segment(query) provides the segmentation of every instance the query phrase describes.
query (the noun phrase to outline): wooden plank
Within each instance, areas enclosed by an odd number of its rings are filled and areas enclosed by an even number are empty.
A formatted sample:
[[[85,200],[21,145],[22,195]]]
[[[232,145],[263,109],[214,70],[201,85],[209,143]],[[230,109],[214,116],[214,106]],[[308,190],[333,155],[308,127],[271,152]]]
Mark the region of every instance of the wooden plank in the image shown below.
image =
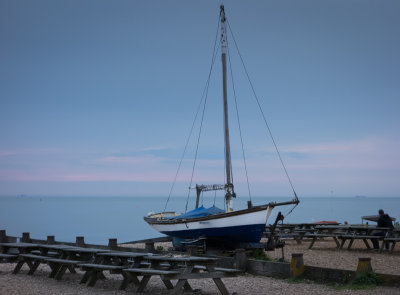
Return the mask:
[[[241,273],[242,271],[238,269],[234,269],[226,268],[215,267],[214,270],[217,271],[225,272],[230,273]]]
[[[214,282],[217,286],[217,287],[222,295],[229,295],[229,293],[225,285],[220,278],[213,278]]]
[[[65,264],[75,265],[81,263],[85,263],[81,261],[80,261],[64,259],[50,258],[46,257],[45,261],[52,262],[52,263]]]
[[[25,258],[33,260],[44,260],[50,258],[47,256],[43,256],[31,254],[21,254],[18,256]]]
[[[161,237],[148,239],[132,241],[128,242],[120,243],[120,245],[127,244],[145,243],[158,242],[168,242],[172,241],[172,238],[168,236],[164,236],[166,237]]]
[[[151,269],[133,268],[126,268],[125,270],[124,268],[124,272],[128,272],[142,274],[161,275],[173,275],[181,273],[180,271],[174,270],[165,270]]]
[[[311,249],[316,241],[317,239],[317,237],[314,237],[311,242],[308,248],[309,249]]]
[[[111,265],[95,264],[79,264],[79,267],[85,269],[91,269],[108,270],[120,270],[128,267],[124,266]]]
[[[0,253],[0,258],[16,258],[19,256],[16,254],[10,254]]]
[[[136,287],[140,285],[140,281],[138,280],[137,275],[133,273],[125,272],[125,270],[122,270],[122,274],[124,278],[121,284],[120,289],[121,290],[125,290],[127,286],[131,283],[134,283]]]
[[[211,272],[191,273],[184,273],[176,275],[172,278],[171,276],[170,279],[183,279],[187,280],[190,279],[194,279],[219,278],[235,277],[236,275],[236,273],[219,272],[215,271],[216,272]]]
[[[217,271],[232,273],[239,273],[243,271],[236,269],[225,268],[215,267],[214,270]],[[195,264],[194,269],[202,270],[206,270],[208,269],[204,266],[200,265],[196,265]]]
[[[144,275],[137,290],[136,289],[136,293],[138,293],[143,292],[143,291],[147,285],[147,284],[149,281],[151,277],[151,275]]]
[[[364,244],[366,245],[367,249],[371,249],[371,248],[367,240],[368,239],[363,239]]]

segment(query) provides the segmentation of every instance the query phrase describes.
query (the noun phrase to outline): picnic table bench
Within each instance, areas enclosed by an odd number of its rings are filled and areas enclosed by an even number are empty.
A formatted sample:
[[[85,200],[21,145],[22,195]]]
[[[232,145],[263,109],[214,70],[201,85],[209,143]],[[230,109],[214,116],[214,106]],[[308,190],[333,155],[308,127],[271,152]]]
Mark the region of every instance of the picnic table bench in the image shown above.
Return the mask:
[[[75,267],[81,263],[83,263],[82,261],[66,259],[56,258],[51,258],[47,257],[44,261],[48,264],[52,271],[51,272],[49,276],[49,278],[53,278],[57,280],[60,280],[68,268],[71,273],[76,273],[75,268]]]
[[[400,237],[398,233],[397,237],[384,237],[380,250],[381,251],[382,251],[385,243],[388,242],[389,244],[392,243],[391,247],[390,248],[390,252],[393,252],[395,246],[397,242],[400,242]]]
[[[14,275],[18,273],[25,263],[29,268],[28,274],[32,276],[42,262],[51,268],[50,277],[60,281],[68,268],[71,273],[75,273],[75,267],[80,267],[85,272],[80,282],[93,287],[98,279],[105,279],[104,270],[112,273],[121,274],[123,278],[120,289],[124,290],[132,282],[137,288],[136,292],[143,292],[152,276],[159,276],[167,288],[174,294],[180,293],[182,289],[192,290],[188,280],[211,278],[222,295],[229,294],[221,278],[236,276],[242,271],[235,269],[223,268],[214,266],[218,258],[208,257],[182,256],[177,257],[158,255],[147,253],[124,252],[90,248],[84,248],[60,244],[56,244],[10,243],[0,243],[1,250],[0,259],[4,260],[15,259],[17,264],[13,271]],[[177,280],[176,284],[172,284],[171,280]]]
[[[229,293],[221,279],[228,277],[236,276],[241,271],[236,269],[216,268],[215,265],[217,259],[212,257],[197,257],[193,256],[183,257],[155,256],[147,256],[143,258],[151,262],[151,268],[132,268],[124,269],[121,271],[127,275],[124,279],[122,286],[125,287],[132,281],[137,287],[136,292],[143,292],[149,281],[152,276],[159,276],[167,288],[173,294],[180,293],[182,288],[188,291],[192,289],[188,281],[190,279],[197,279],[212,278],[221,294],[225,295]],[[171,280],[178,280],[174,287]],[[138,276],[142,276],[142,280],[138,280]]]
[[[341,243],[339,247],[339,249],[343,249],[344,245],[347,240],[349,240],[349,243],[347,249],[350,250],[352,246],[354,241],[357,239],[362,239],[367,248],[367,249],[371,249],[371,247],[369,244],[368,240],[376,238],[380,239],[379,238],[378,236],[368,235],[363,235],[355,233],[351,234],[347,234],[339,235],[338,238],[341,239]]]
[[[2,250],[2,259],[16,259],[17,263],[13,271],[13,274],[17,274],[25,263],[29,268],[28,274],[32,276],[41,263],[46,263],[51,269],[50,278],[61,279],[67,269],[72,273],[76,273],[75,267],[80,264],[93,262],[95,253],[107,252],[111,250],[91,248],[85,248],[59,244],[43,244],[21,243],[0,243],[0,246]],[[11,250],[16,250],[18,254],[7,254]]]
[[[0,243],[0,247],[1,251],[0,252],[3,254],[27,254],[34,250],[38,250],[39,246],[38,244],[28,243],[17,243],[11,242],[13,243]]]
[[[103,273],[103,271],[109,271],[113,273],[122,273],[122,269],[126,268],[126,266],[120,265],[113,265],[95,264],[91,264],[87,263],[89,264],[80,264],[79,266],[83,271],[84,269],[85,273],[80,282],[81,284],[85,284],[90,287],[94,286],[98,279],[105,279],[105,277]]]
[[[347,232],[339,236],[342,241],[339,249],[343,249],[344,246],[347,240],[349,243],[347,249],[350,250],[352,246],[354,241],[358,239],[363,241],[367,249],[372,249],[368,241],[374,239],[383,240],[389,233],[394,230],[388,227],[365,226],[355,225],[350,225]],[[373,235],[378,232],[383,232],[384,234],[383,236],[379,236]],[[382,242],[382,246],[385,244]]]
[[[311,242],[308,248],[309,249],[311,249],[316,241],[319,239],[329,238],[333,238],[338,248],[340,247],[340,244],[338,240],[338,236],[337,234],[321,233],[315,233],[307,235],[307,237],[312,238]]]
[[[337,226],[329,225],[321,225],[316,227],[316,232],[312,234],[308,234],[307,237],[311,237],[313,238],[308,248],[311,249],[317,240],[323,238],[333,238],[335,242],[338,249],[343,249],[347,241],[349,241],[347,248],[349,250],[351,249],[355,240],[362,240],[364,243],[367,249],[372,249],[368,240],[377,239],[382,241],[381,251],[382,250],[385,242],[392,242],[392,251],[396,242],[400,240],[397,233],[397,237],[393,237],[392,233],[397,231],[390,228],[384,227],[369,226],[357,225],[341,225]],[[377,232],[383,232],[385,236],[377,236],[373,234]]]
[[[71,246],[59,246],[55,248],[48,245],[44,248],[53,249],[58,249],[60,252],[60,257],[56,258],[47,258],[46,261],[49,265],[51,267],[52,271],[49,277],[55,278],[57,280],[61,280],[64,274],[67,269],[72,273],[76,273],[75,268],[79,266],[80,264],[91,263],[95,260],[95,255],[101,253],[105,252],[109,252],[110,250],[99,249],[95,248],[87,248]]]
[[[13,274],[17,274],[20,270],[24,264],[27,264],[29,268],[28,275],[33,275],[36,270],[40,264],[42,262],[49,257],[32,254],[19,254],[18,258],[18,262],[13,271]]]
[[[122,270],[127,276],[126,280],[130,280],[135,282],[138,287],[136,290],[137,293],[143,292],[146,286],[152,275],[159,275],[162,281],[168,289],[173,289],[174,287],[170,280],[172,279],[171,276],[179,274],[181,272],[178,270],[169,270],[155,269],[145,268],[147,269],[139,268],[130,268]],[[137,278],[137,276],[144,276],[140,282]],[[186,290],[192,290],[191,287],[186,285]],[[124,285],[126,287],[126,281]]]
[[[11,242],[13,243],[0,243],[1,253],[1,260],[8,262],[13,262],[17,261],[17,264],[13,270],[13,274],[17,274],[22,267],[26,263],[30,269],[28,274],[32,274],[36,269],[38,265],[36,265],[36,261],[29,258],[31,251],[39,249],[39,245],[31,243],[17,243]]]
[[[124,277],[123,283],[129,279],[126,276],[121,270],[131,267],[140,267],[142,260],[144,256],[150,255],[150,253],[121,252],[119,251],[109,251],[107,252],[100,252],[96,254],[96,259],[92,263],[88,263],[80,264],[79,267],[86,272],[85,273],[80,282],[81,284],[85,284],[90,287],[94,286],[98,279],[105,279],[103,272],[108,271],[114,274],[120,274]],[[125,288],[122,283],[120,289]]]
[[[6,262],[4,263],[15,262],[13,261],[17,260],[18,256],[17,254],[12,254],[0,253],[0,263]]]
[[[299,224],[278,224],[276,228],[276,235],[278,235],[281,239],[290,238],[295,240],[297,244],[301,244],[304,238],[307,238],[309,233],[313,233],[316,231],[315,227],[319,224],[311,223],[303,223]],[[270,232],[269,231],[269,227],[266,227],[265,235],[268,236]]]

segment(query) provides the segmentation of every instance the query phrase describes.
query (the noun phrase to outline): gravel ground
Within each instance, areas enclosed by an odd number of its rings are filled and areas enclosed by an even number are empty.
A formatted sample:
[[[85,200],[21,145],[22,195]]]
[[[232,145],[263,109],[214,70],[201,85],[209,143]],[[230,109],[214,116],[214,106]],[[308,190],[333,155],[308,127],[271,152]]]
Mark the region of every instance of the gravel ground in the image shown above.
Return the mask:
[[[286,261],[290,261],[292,253],[303,253],[304,264],[314,266],[334,268],[350,270],[356,270],[358,262],[358,258],[363,257],[371,257],[371,264],[374,271],[380,273],[400,275],[400,245],[397,244],[392,254],[385,250],[381,254],[370,250],[367,250],[362,240],[355,241],[352,247],[352,250],[337,250],[335,242],[331,239],[327,239],[323,241],[317,241],[314,245],[312,249],[308,249],[310,242],[306,241],[299,245],[294,241],[290,240],[287,240],[284,253]],[[267,255],[272,258],[281,258],[281,250],[277,250],[273,252],[267,252]]]
[[[41,265],[32,277],[27,275],[28,270],[27,265],[23,267],[19,274],[13,276],[12,271],[15,264],[2,263],[0,267],[0,294],[95,294],[126,294],[133,293],[133,286],[129,286],[126,291],[118,291],[122,276],[106,274],[107,279],[96,283],[95,287],[88,287],[78,284],[83,274],[79,269],[77,274],[66,273],[61,282],[48,278],[50,270],[47,265]],[[335,250],[334,243],[329,241],[317,242],[312,250],[307,249],[309,243],[305,242],[299,245],[292,241],[288,241],[285,250],[285,259],[290,261],[291,253],[304,253],[304,262],[308,265],[331,267],[355,270],[358,262],[358,257],[371,257],[373,269],[377,272],[400,274],[400,254],[397,246],[394,253],[374,253],[364,250],[365,246],[357,243],[353,251],[341,250]],[[333,294],[381,294],[400,294],[400,288],[378,287],[374,289],[360,290],[338,289],[330,286],[308,282],[294,283],[287,280],[278,279],[248,275],[223,279],[229,291],[239,294],[320,294],[328,295]],[[190,281],[193,288],[202,290],[197,294],[220,294],[212,280],[206,280]],[[144,293],[149,294],[169,294],[160,279],[156,277],[151,279]],[[266,253],[270,258],[281,258],[281,250]],[[163,248],[168,248],[169,244],[162,244]]]

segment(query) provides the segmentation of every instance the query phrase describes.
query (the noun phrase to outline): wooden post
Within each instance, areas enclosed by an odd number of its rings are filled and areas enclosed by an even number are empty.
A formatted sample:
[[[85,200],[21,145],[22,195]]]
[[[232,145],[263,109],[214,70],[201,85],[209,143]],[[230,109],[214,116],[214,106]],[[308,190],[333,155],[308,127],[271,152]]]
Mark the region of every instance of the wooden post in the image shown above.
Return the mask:
[[[51,245],[55,244],[55,237],[54,235],[50,235],[48,236],[47,237],[47,244]]]
[[[76,239],[76,246],[81,247],[85,247],[84,237],[82,236],[77,236]]]
[[[28,232],[24,232],[22,235],[21,242],[28,243],[32,242],[31,241],[30,237],[30,233]]]
[[[247,258],[246,254],[245,249],[240,248],[235,250],[235,257],[234,255],[235,260],[234,264],[236,269],[241,269],[239,270],[245,271],[246,269],[247,262]]]
[[[360,257],[359,259],[357,268],[356,273],[357,275],[364,274],[369,273],[367,272],[372,272],[371,258],[370,257],[362,258]]]
[[[295,278],[300,277],[304,274],[305,268],[303,258],[303,253],[292,253],[292,258],[291,262],[290,267],[291,276]]]
[[[198,255],[198,246],[196,245],[188,245],[187,247],[186,245],[187,252],[189,256],[194,256]]]
[[[154,244],[154,242],[146,242],[145,244],[145,248],[147,252],[151,253],[155,251]]]
[[[110,238],[109,241],[108,245],[109,249],[113,250],[117,250],[118,247],[117,242],[117,238]]]
[[[0,242],[2,243],[7,242],[6,230],[0,230]]]

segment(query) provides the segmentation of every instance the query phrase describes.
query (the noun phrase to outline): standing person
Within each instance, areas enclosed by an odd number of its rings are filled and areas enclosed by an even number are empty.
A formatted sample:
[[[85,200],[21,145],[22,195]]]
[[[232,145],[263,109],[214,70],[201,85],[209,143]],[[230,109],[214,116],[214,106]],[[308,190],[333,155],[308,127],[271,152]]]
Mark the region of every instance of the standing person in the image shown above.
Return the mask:
[[[393,224],[391,219],[389,215],[384,213],[385,212],[381,209],[377,212],[379,213],[379,217],[377,227],[388,227],[393,229]],[[374,249],[377,250],[379,249],[379,243],[378,238],[371,239]],[[385,236],[385,232],[381,231],[373,234],[375,236],[383,237]],[[389,248],[389,244],[387,241],[385,244],[386,249],[388,250]]]

